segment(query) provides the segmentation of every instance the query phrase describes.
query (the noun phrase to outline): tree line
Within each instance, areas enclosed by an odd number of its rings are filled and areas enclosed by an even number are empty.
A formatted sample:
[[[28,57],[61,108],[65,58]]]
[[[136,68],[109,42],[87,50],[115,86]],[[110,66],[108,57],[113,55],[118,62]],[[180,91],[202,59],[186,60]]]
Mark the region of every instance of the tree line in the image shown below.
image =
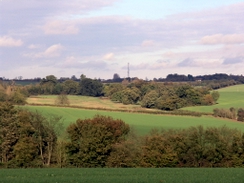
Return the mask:
[[[58,81],[54,75],[47,76],[40,81],[40,83],[34,85],[18,86],[11,84],[9,85],[2,83],[0,90],[0,101],[11,101],[16,104],[25,104],[25,99],[31,95],[59,95],[63,94],[68,95],[79,95],[97,97],[107,97],[113,101],[122,103],[127,105],[130,104],[135,104],[147,108],[153,108],[170,111],[188,106],[203,105],[211,105],[216,103],[219,97],[219,93],[216,91],[211,92],[211,88],[205,87],[198,87],[194,86],[189,83],[163,83],[151,81],[151,82],[138,79],[135,79],[131,81],[125,79],[120,83],[111,83],[103,84],[100,80],[88,78],[82,74],[79,81],[69,79],[62,82]]]
[[[10,104],[5,102],[0,104],[0,167],[5,168],[55,167],[158,167],[244,167],[244,133],[236,129],[232,129],[225,127],[214,127],[204,128],[201,126],[184,129],[178,129],[162,130],[156,129],[151,131],[151,133],[144,136],[138,136],[132,128],[122,120],[112,118],[108,116],[97,115],[90,119],[79,119],[71,124],[64,130],[61,117],[55,116],[44,116],[37,112],[32,112],[15,108]]]

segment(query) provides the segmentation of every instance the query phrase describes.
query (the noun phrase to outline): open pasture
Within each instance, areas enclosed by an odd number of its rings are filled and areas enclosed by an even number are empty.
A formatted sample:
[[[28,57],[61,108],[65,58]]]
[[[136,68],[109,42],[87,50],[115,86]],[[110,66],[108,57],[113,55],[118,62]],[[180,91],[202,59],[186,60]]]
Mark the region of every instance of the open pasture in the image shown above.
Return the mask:
[[[80,96],[74,95],[70,95],[66,96],[68,97],[70,104],[70,106],[74,106],[86,108],[105,109],[110,109],[129,110],[146,110],[145,108],[141,108],[141,106],[139,105],[124,105],[121,103],[117,103],[113,102],[107,98],[99,97]],[[27,99],[27,103],[29,104],[48,105],[54,105],[57,98],[57,95],[40,95],[38,96],[32,96]]]
[[[34,111],[39,111],[45,115],[52,114],[63,116],[64,126],[67,127],[70,123],[74,123],[78,118],[82,119],[91,118],[98,114],[101,115],[110,116],[116,119],[121,119],[134,128],[137,133],[143,135],[148,133],[151,129],[156,128],[160,129],[161,128],[169,129],[170,128],[187,128],[191,126],[197,126],[201,125],[207,127],[213,126],[218,127],[225,125],[231,128],[236,128],[244,131],[244,123],[229,120],[220,118],[216,118],[209,116],[196,117],[188,116],[159,115],[146,114],[123,112],[112,112],[96,110],[87,110],[81,109],[60,107],[42,106],[24,106],[22,107]]]
[[[183,110],[187,110],[201,112],[208,112],[212,113],[214,108],[223,108],[228,109],[232,107],[237,108],[244,108],[244,84],[240,85],[237,85],[219,89],[220,90],[216,90],[219,92],[220,96],[219,100],[218,100],[216,105],[208,106],[203,106],[187,107],[183,108]]]
[[[62,169],[2,169],[0,172],[0,183],[45,183],[49,182],[60,183],[82,183],[80,182],[89,183],[126,183],[130,182],[137,183],[198,183],[243,183],[243,169],[239,168],[197,168],[164,168],[160,169],[148,168],[120,169],[122,168],[112,169],[106,168],[102,169],[98,168],[96,169],[92,168],[88,169],[67,169]]]

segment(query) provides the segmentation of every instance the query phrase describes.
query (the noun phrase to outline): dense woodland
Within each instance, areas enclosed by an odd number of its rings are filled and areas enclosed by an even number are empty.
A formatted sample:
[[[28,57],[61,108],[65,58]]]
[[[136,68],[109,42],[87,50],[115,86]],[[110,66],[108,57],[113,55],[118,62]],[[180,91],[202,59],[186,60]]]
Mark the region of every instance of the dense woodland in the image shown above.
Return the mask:
[[[78,119],[64,129],[61,116],[44,116],[37,112],[32,112],[14,107],[14,105],[25,105],[27,96],[34,95],[58,95],[59,105],[68,104],[66,95],[81,95],[97,97],[109,97],[112,101],[127,104],[136,104],[146,108],[155,108],[163,110],[175,110],[186,106],[203,105],[211,105],[216,103],[219,97],[219,93],[213,89],[213,82],[221,87],[242,83],[242,81],[232,80],[221,80],[218,84],[216,80],[185,82],[166,82],[146,81],[135,78],[132,80],[124,79],[120,82],[114,83],[104,83],[100,80],[88,78],[83,75],[78,79],[74,78],[61,81],[51,74],[37,83],[23,86],[17,85],[13,82],[0,81],[0,167],[5,168],[42,167],[244,167],[244,133],[240,131],[227,128],[228,127],[214,128],[192,127],[188,129],[156,130],[145,136],[137,136],[130,127],[122,121],[105,116],[96,116],[91,119]],[[215,109],[212,114],[217,117],[222,117],[244,121],[244,109]]]

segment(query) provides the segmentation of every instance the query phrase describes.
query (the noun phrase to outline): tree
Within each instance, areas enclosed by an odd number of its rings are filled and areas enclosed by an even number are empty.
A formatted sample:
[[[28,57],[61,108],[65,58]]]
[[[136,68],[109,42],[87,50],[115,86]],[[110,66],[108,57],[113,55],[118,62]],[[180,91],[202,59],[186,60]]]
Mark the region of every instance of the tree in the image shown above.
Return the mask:
[[[81,95],[97,97],[103,95],[103,85],[101,81],[95,79],[95,80],[88,78],[83,78],[82,80],[81,78],[80,85],[80,93]]]
[[[216,103],[220,96],[219,92],[217,91],[213,91],[211,94],[212,97],[214,101],[214,103]]]
[[[134,132],[135,131],[130,131],[126,140],[120,143],[117,143],[112,146],[112,150],[107,160],[106,165],[108,167],[115,167],[117,168],[122,167],[126,168],[133,167],[139,167],[140,165],[142,154],[141,146],[142,146],[140,137],[137,136]]]
[[[73,80],[66,80],[65,82],[64,80],[63,87],[63,93],[69,94],[72,95],[78,94],[79,90],[78,92],[79,88],[79,83],[77,81]]]
[[[55,101],[55,104],[58,105],[70,105],[69,99],[68,98],[66,94],[61,94],[59,95],[58,95]]]
[[[122,91],[122,103],[127,105],[128,104],[135,104],[139,101],[140,97],[140,90],[134,87],[135,88],[126,88],[126,89]]]
[[[72,75],[71,78],[71,80],[76,81],[77,79],[75,75]]]
[[[5,102],[1,103],[0,101],[0,162],[5,163],[6,163],[13,158],[14,154],[13,153],[13,147],[16,143],[18,139],[18,120],[17,111],[12,104]]]
[[[19,89],[17,90],[12,92],[9,97],[9,101],[13,103],[13,104],[22,105],[26,104],[26,101],[27,97],[21,93]]]
[[[122,80],[119,75],[120,74],[115,73],[113,76],[113,82],[121,82]]]
[[[239,108],[237,114],[237,120],[240,121],[244,122],[244,109],[243,108]]]
[[[158,98],[158,93],[154,90],[151,91],[144,96],[141,102],[141,106],[143,107],[150,108],[154,108],[156,106],[156,102]]]
[[[57,136],[61,133],[59,132],[63,129],[63,125],[61,119],[63,118],[59,116],[53,116],[46,117],[37,112],[34,113],[30,113],[29,117],[30,117],[31,124],[35,130],[35,132],[33,136],[37,144],[38,150],[39,150],[38,154],[41,160],[43,165],[50,166],[52,156],[55,149],[55,147],[57,140]]]
[[[142,150],[143,151],[142,156],[141,166],[146,167],[153,167],[157,168],[164,167],[175,167],[178,161],[176,151],[174,151],[173,147],[170,143],[170,141],[157,131],[153,131],[150,135],[147,136],[143,139]]]
[[[6,92],[3,87],[2,88],[0,84],[0,102],[3,102],[7,100],[7,96]]]
[[[53,75],[50,75],[46,76],[46,78],[43,78],[40,83],[42,90],[44,94],[53,94],[53,91],[55,87],[58,83],[58,82],[57,78]],[[57,90],[56,88],[55,90]]]
[[[106,166],[106,161],[110,154],[112,149],[112,145],[124,141],[126,136],[129,132],[129,126],[125,124],[122,120],[117,120],[110,117],[96,115],[93,119],[87,119],[83,120],[79,119],[75,123],[70,125],[67,129],[68,137],[69,142],[68,142],[66,147],[68,155],[67,159],[70,165],[78,167],[102,167]]]

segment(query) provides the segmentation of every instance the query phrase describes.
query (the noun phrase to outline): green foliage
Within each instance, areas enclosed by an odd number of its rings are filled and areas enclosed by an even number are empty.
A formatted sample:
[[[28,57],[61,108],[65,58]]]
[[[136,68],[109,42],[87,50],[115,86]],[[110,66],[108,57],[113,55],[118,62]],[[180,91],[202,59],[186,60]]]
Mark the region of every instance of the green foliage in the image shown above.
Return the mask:
[[[237,120],[240,121],[244,122],[244,109],[242,108],[240,108],[237,113]]]
[[[229,109],[223,109],[215,108],[213,111],[213,116],[218,117],[233,119],[236,119],[236,111],[233,107]]]
[[[152,108],[156,107],[156,102],[158,98],[158,94],[159,95],[155,90],[153,90],[151,91],[144,96],[141,102],[141,106],[144,107],[148,108]]]
[[[92,96],[97,97],[103,95],[103,84],[98,80],[94,80],[89,78],[85,78],[80,81],[80,94],[86,96]]]
[[[79,83],[75,81],[71,80],[66,80],[65,82],[64,80],[63,86],[63,90],[62,92],[70,95],[74,95],[79,93]]]
[[[129,132],[127,140],[120,143],[117,143],[112,146],[112,150],[106,162],[106,166],[109,167],[113,167],[120,168],[118,167],[126,168],[139,167],[141,160],[142,155],[141,146],[141,141],[139,137],[132,131]]]
[[[125,124],[122,120],[115,120],[110,117],[101,116],[97,115],[93,119],[77,120],[75,124],[71,124],[67,129],[68,136],[69,142],[66,147],[68,155],[68,161],[72,166],[81,167],[103,167],[106,165],[106,161],[110,154],[112,149],[112,144],[119,143],[125,140],[125,138],[129,131],[129,126]]]
[[[16,110],[11,104],[7,103],[0,103],[0,162],[4,164],[5,166],[13,168],[18,167],[37,167],[45,165],[49,166],[51,162],[52,157],[57,139],[58,129],[60,129],[60,117],[51,116],[47,118],[38,113],[32,113],[28,111],[22,110]]]
[[[152,167],[156,168],[165,167],[175,167],[178,161],[176,151],[175,152],[172,145],[171,145],[169,140],[162,135],[156,131],[155,131],[151,133],[152,134],[147,136],[143,139],[142,150],[142,157],[141,166],[144,167]]]
[[[6,94],[6,91],[4,89],[0,87],[0,102],[4,102],[4,101],[7,101],[7,94]],[[0,85],[1,86],[1,85]]]
[[[13,104],[22,105],[26,104],[26,101],[27,97],[22,94],[19,90],[12,92],[9,97],[8,101],[12,102]]]
[[[122,84],[114,83],[112,84],[107,84],[105,85],[103,91],[104,91],[104,95],[107,97],[112,96],[114,96],[112,95],[118,92],[123,90],[123,86]]]
[[[17,112],[15,108],[14,110],[14,106],[9,103],[0,103],[0,162],[2,163],[6,163],[14,157],[13,151],[13,147],[16,143],[18,139],[18,123]]]
[[[211,95],[215,103],[217,102],[220,96],[219,92],[218,91],[215,91],[211,92]]]
[[[136,88],[126,88],[126,89],[122,91],[122,99],[121,99],[123,104],[127,105],[130,104],[136,104],[140,98],[140,91]]]
[[[62,105],[60,106],[65,105],[70,105],[69,99],[68,98],[66,94],[61,94],[59,95],[58,96],[56,100],[55,101],[56,106],[57,105]]]
[[[176,96],[167,97],[167,99],[164,95],[163,97],[158,98],[156,102],[156,108],[163,110],[171,111],[177,109],[181,108],[183,105],[184,101],[179,98]]]

